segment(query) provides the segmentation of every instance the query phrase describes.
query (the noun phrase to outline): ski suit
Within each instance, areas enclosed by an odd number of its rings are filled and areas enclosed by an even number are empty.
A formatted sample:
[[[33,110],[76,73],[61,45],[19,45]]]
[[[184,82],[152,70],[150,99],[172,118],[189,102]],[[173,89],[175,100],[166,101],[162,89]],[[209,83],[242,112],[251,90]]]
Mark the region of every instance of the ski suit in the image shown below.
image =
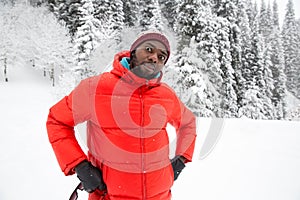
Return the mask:
[[[50,108],[47,123],[48,136],[60,166],[65,175],[74,175],[74,167],[85,159],[90,161],[93,165],[102,170],[104,182],[107,186],[107,194],[105,199],[118,200],[171,200],[171,190],[174,180],[173,170],[169,157],[170,150],[168,134],[166,130],[167,122],[175,127],[177,139],[174,143],[176,155],[184,156],[187,162],[191,162],[194,149],[196,134],[195,116],[183,104],[178,98],[173,90],[165,84],[160,82],[162,75],[158,78],[149,80],[138,77],[121,64],[122,58],[131,56],[129,51],[119,52],[115,57],[112,70],[84,80],[67,96]],[[74,134],[74,126],[83,122],[87,122],[87,136],[88,156],[84,153]],[[89,199],[98,200],[102,199],[101,192],[97,191],[89,195]]]

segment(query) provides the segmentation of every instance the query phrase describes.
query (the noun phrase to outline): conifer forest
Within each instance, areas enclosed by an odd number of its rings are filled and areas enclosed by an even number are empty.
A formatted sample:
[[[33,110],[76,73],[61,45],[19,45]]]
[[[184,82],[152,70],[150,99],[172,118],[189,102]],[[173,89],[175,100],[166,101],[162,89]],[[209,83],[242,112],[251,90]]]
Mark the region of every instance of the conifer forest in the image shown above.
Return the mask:
[[[246,0],[147,0],[143,1],[127,0],[29,0],[25,1],[9,0],[0,0],[0,82],[9,82],[10,67],[23,66],[31,66],[41,71],[43,76],[50,78],[52,86],[60,88],[66,92],[84,78],[92,76],[108,69],[115,54],[120,51],[129,49],[131,43],[140,31],[154,29],[164,32],[170,40],[172,49],[171,56],[165,67],[163,81],[168,83],[176,92],[184,103],[199,117],[209,117],[267,119],[271,120],[300,119],[300,105],[294,106],[292,110],[288,104],[288,98],[300,99],[300,19],[296,18],[293,0],[288,0],[283,19],[279,20],[278,0],[269,1],[263,0],[250,1]]]

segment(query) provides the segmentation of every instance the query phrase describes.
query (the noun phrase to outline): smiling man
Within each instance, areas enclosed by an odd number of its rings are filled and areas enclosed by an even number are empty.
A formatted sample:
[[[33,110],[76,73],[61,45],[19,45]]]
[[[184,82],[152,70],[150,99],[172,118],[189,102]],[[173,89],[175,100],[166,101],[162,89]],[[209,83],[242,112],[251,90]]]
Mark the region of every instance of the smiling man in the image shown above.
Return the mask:
[[[192,161],[196,135],[195,118],[191,111],[186,108],[170,87],[160,81],[163,75],[162,70],[170,55],[170,46],[167,38],[161,32],[143,32],[131,46],[130,51],[124,51],[116,55],[113,64],[113,70],[84,80],[67,96],[53,106],[50,110],[47,122],[48,136],[60,166],[65,175],[71,175],[76,173],[85,190],[90,193],[89,200],[126,200],[130,199],[143,200],[171,200],[171,187],[185,166],[185,163]],[[84,153],[78,143],[74,134],[74,126],[83,122],[87,122],[87,134],[88,156]],[[166,127],[168,123],[174,126],[177,134],[176,153],[174,158],[169,159],[169,141]]]

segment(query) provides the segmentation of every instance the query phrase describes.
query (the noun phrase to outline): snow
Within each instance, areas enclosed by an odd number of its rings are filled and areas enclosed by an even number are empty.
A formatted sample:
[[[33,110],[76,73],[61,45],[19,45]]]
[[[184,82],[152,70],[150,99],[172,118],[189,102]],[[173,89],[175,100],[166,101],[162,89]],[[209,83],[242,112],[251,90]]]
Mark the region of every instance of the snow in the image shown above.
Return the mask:
[[[219,120],[204,118],[198,118],[198,134],[193,163],[188,164],[172,188],[173,200],[180,200],[184,199],[197,200],[201,199],[210,200],[270,200],[300,200],[300,122],[290,121],[273,121],[251,120],[246,118]],[[68,199],[73,190],[78,183],[77,176],[65,177],[59,168],[47,136],[45,125],[49,108],[56,102],[50,81],[43,77],[41,72],[29,67],[17,67],[10,69],[9,83],[2,82],[4,77],[0,76],[0,118],[1,124],[0,155],[0,200],[27,199],[42,199],[46,200],[59,199]],[[79,199],[86,199],[86,192],[80,192]],[[200,156],[200,152],[204,151],[211,152],[206,156]],[[205,138],[214,138],[210,142]],[[216,123],[220,127],[214,129]],[[211,149],[202,149],[211,147],[215,147]],[[215,137],[211,137],[213,133]]]

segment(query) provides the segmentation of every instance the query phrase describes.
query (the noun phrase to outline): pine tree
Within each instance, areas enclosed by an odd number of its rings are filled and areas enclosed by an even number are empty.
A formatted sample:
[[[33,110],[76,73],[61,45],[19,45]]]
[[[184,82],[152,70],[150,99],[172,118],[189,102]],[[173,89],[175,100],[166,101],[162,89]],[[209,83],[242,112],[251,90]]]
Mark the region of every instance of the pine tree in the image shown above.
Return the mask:
[[[236,117],[238,109],[237,102],[237,97],[235,88],[236,86],[236,77],[234,67],[236,68],[238,67],[231,64],[233,63],[232,44],[230,40],[231,38],[231,34],[230,30],[231,26],[229,22],[225,19],[217,18],[221,28],[217,31],[219,40],[218,42],[220,67],[222,71],[222,80],[223,78],[222,87],[218,89],[222,97],[220,115],[218,116],[225,117]]]
[[[82,25],[79,20],[79,8],[81,5],[81,0],[49,0],[47,1],[50,11],[51,11],[55,14],[57,18],[65,24],[69,30],[69,32],[73,38],[78,28],[78,27]]]
[[[124,19],[123,6],[123,2],[120,0],[116,0],[114,1],[110,1],[110,13],[106,13],[109,15],[108,26],[107,32],[110,37],[115,38],[115,39],[117,42],[121,42],[121,38],[120,35],[119,35],[124,26]]]
[[[237,5],[238,1],[236,0],[213,0],[214,4],[213,9],[214,7],[214,11],[213,12],[217,14],[217,16],[225,18],[230,22],[235,23],[237,18]]]
[[[237,5],[238,1],[222,0],[215,0],[213,8],[218,17],[218,22],[221,28],[217,30],[219,39],[218,43],[219,49],[219,59],[222,72],[223,80],[223,85],[220,91],[222,95],[221,111],[220,116],[227,117],[232,117],[236,116],[238,111],[237,98],[238,87],[236,83],[241,78],[239,73],[234,73],[239,70],[240,66],[241,47],[240,46],[240,31],[237,25],[237,21],[238,9]]]
[[[123,5],[124,21],[124,25],[128,27],[132,27],[137,26],[138,6],[138,5],[137,1],[133,0],[123,0]]]
[[[159,30],[163,30],[162,17],[159,6],[158,1],[159,0],[146,0],[144,1],[140,1],[139,4],[140,14],[140,18],[139,23],[142,28],[142,30],[154,29]]]
[[[249,23],[249,25],[251,28],[255,19],[256,14],[257,14],[255,10],[256,3],[255,6],[252,1],[245,1],[244,4],[245,2],[246,12],[248,17]]]
[[[160,0],[159,2],[161,6],[161,11],[163,15],[166,19],[168,23],[168,26],[174,30],[174,26],[176,19],[177,18],[173,16],[177,16],[178,1],[170,0]]]
[[[184,0],[179,3],[177,11],[178,15],[176,21],[176,23],[174,27],[175,31],[178,36],[178,50],[182,49],[186,46],[190,44],[190,41],[192,37],[197,35],[198,30],[200,26],[200,21],[198,20],[202,20],[198,17],[200,11],[199,10],[199,2],[196,0]],[[198,38],[196,37],[196,41],[198,42]]]
[[[264,0],[261,0],[260,10],[259,15],[259,33],[263,35],[265,39],[266,37],[266,35],[268,35],[267,31],[268,21],[269,19],[268,18],[266,4]]]
[[[283,44],[285,61],[285,72],[287,76],[287,87],[290,92],[299,97],[298,92],[299,88],[297,88],[297,87],[299,80],[299,65],[297,65],[297,57],[299,57],[300,40],[295,17],[294,9],[294,5],[292,0],[289,0],[287,5],[286,12],[283,24],[282,31]]]
[[[273,5],[272,9],[273,7],[273,11],[272,24],[275,26],[276,30],[279,26],[279,16],[278,5],[276,0],[273,0]]]
[[[251,51],[249,61],[249,65],[242,66],[246,69],[243,70],[243,76],[245,80],[245,88],[244,97],[242,98],[241,107],[239,111],[239,116],[245,116],[254,119],[266,119],[264,109],[263,95],[259,86],[263,85],[263,46],[264,46],[262,37],[259,33],[259,26],[258,15],[253,23],[251,38]]]
[[[271,60],[271,54],[272,54],[270,45],[269,45],[264,49],[263,54],[263,62],[262,80],[260,80],[260,84],[258,84],[260,87],[260,92],[262,95],[262,99],[264,104],[263,109],[264,116],[268,119],[274,119],[274,108],[272,102],[274,86],[273,74],[272,73],[273,64]]]
[[[282,40],[279,28],[279,24],[276,29],[276,25],[272,34],[270,37],[272,52],[271,55],[271,60],[273,64],[272,71],[274,83],[273,95],[272,100],[272,104],[274,105],[275,111],[275,119],[282,119],[286,117],[286,112],[287,107],[286,98],[287,94],[286,85],[286,76],[284,72],[285,67],[284,64],[284,54],[283,49]]]
[[[264,41],[266,45],[268,45],[269,39],[269,37],[272,31],[273,27],[272,13],[270,1],[267,7],[264,0],[261,0],[261,6],[259,16],[259,33],[263,35]]]
[[[212,14],[211,5],[208,1],[204,2],[202,0],[202,7],[200,7],[199,13],[197,19],[199,19],[199,23],[194,23],[198,25],[197,30],[197,34],[196,41],[198,41],[199,49],[199,57],[203,59],[206,64],[202,70],[202,72],[206,75],[207,79],[206,80],[208,88],[208,95],[211,99],[213,107],[213,112],[215,116],[220,117],[221,112],[222,94],[220,93],[223,83],[223,79],[221,65],[219,58],[220,58],[220,55],[218,42],[220,42],[217,34],[220,27],[219,23],[216,16]]]
[[[297,71],[297,78],[298,76],[297,82],[296,84],[298,85],[296,86],[298,90],[297,91],[297,96],[300,97],[300,72],[299,67],[300,69],[300,48],[298,48],[297,55],[295,62],[295,66],[298,66]],[[298,19],[297,22],[297,26],[298,38],[300,38],[300,19]],[[300,41],[298,44],[298,47],[300,47]]]
[[[283,47],[281,33],[280,35],[279,19],[278,6],[276,0],[274,0],[273,3],[273,13],[271,21],[272,21],[273,27],[272,31],[269,37],[269,43],[268,43],[271,53],[271,60],[272,64],[271,69],[273,78],[273,82],[274,86],[272,93],[272,98],[271,98],[274,109],[274,118],[277,119],[282,119],[286,117],[286,106],[287,108],[286,101],[287,92],[286,89],[286,76],[284,72],[284,68],[285,68]]]
[[[57,9],[57,5],[56,0],[47,0],[47,4],[49,11],[53,13],[57,16],[58,14]]]
[[[134,22],[135,17],[131,17],[134,16],[129,13],[128,12],[135,8],[136,3],[133,4],[133,7],[130,7],[131,2],[129,1],[126,2],[121,0],[112,1],[106,0],[93,0],[94,10],[94,16],[97,20],[99,23],[98,30],[102,35],[103,40],[114,38],[119,43],[121,39],[120,34],[121,30],[123,29],[125,25],[129,26],[129,23],[131,27],[132,26]],[[125,8],[123,6],[129,6]],[[125,16],[125,12],[126,10],[126,14]],[[127,21],[130,20],[132,21]]]
[[[89,58],[91,53],[98,45],[102,37],[101,33],[99,31],[98,27],[100,23],[94,16],[94,8],[91,0],[83,0],[82,3],[83,3],[81,7],[79,7],[80,15],[79,21],[82,25],[78,28],[74,39],[76,51],[75,53],[77,57],[78,65],[82,78],[94,75],[94,70],[88,68],[87,66],[87,62]]]
[[[179,55],[177,64],[176,69],[178,73],[179,77],[178,77],[180,84],[180,95],[183,102],[198,116],[206,117],[213,116],[212,107],[213,104],[210,99],[209,93],[205,76],[202,74],[201,69],[203,69],[205,64],[198,56],[197,44],[193,37],[190,44],[183,49],[181,54]]]
[[[14,6],[16,4],[16,0],[0,0],[0,4],[4,6]]]
[[[193,112],[199,116],[210,116],[214,115],[214,96],[212,84],[206,74],[207,66],[202,60],[199,55],[199,43],[200,38],[198,37],[200,25],[206,20],[198,16],[199,12],[199,7],[196,6],[199,2],[195,0],[186,0],[181,2],[178,7],[178,17],[176,21],[175,29],[178,36],[178,44],[175,58],[176,60],[175,68],[177,80],[174,85],[181,99],[190,106]]]
[[[110,18],[112,11],[111,13],[110,1],[108,0],[93,0],[94,12],[93,14],[95,19],[99,22],[98,26],[97,27],[98,31],[103,35],[103,38],[107,38],[106,39],[110,37],[110,33],[108,33],[109,20],[109,16]]]
[[[246,76],[250,69],[251,63],[251,58],[254,57],[251,46],[251,31],[248,11],[247,5],[246,3],[250,1],[239,1],[238,4],[238,12],[239,14],[237,20],[237,26],[239,27],[240,31],[241,54],[240,60],[240,64],[238,69],[236,69],[235,73],[238,74],[237,85],[237,90],[238,102],[239,108],[243,106],[243,102],[245,97],[245,91],[247,91],[247,88],[246,79],[243,77]]]

